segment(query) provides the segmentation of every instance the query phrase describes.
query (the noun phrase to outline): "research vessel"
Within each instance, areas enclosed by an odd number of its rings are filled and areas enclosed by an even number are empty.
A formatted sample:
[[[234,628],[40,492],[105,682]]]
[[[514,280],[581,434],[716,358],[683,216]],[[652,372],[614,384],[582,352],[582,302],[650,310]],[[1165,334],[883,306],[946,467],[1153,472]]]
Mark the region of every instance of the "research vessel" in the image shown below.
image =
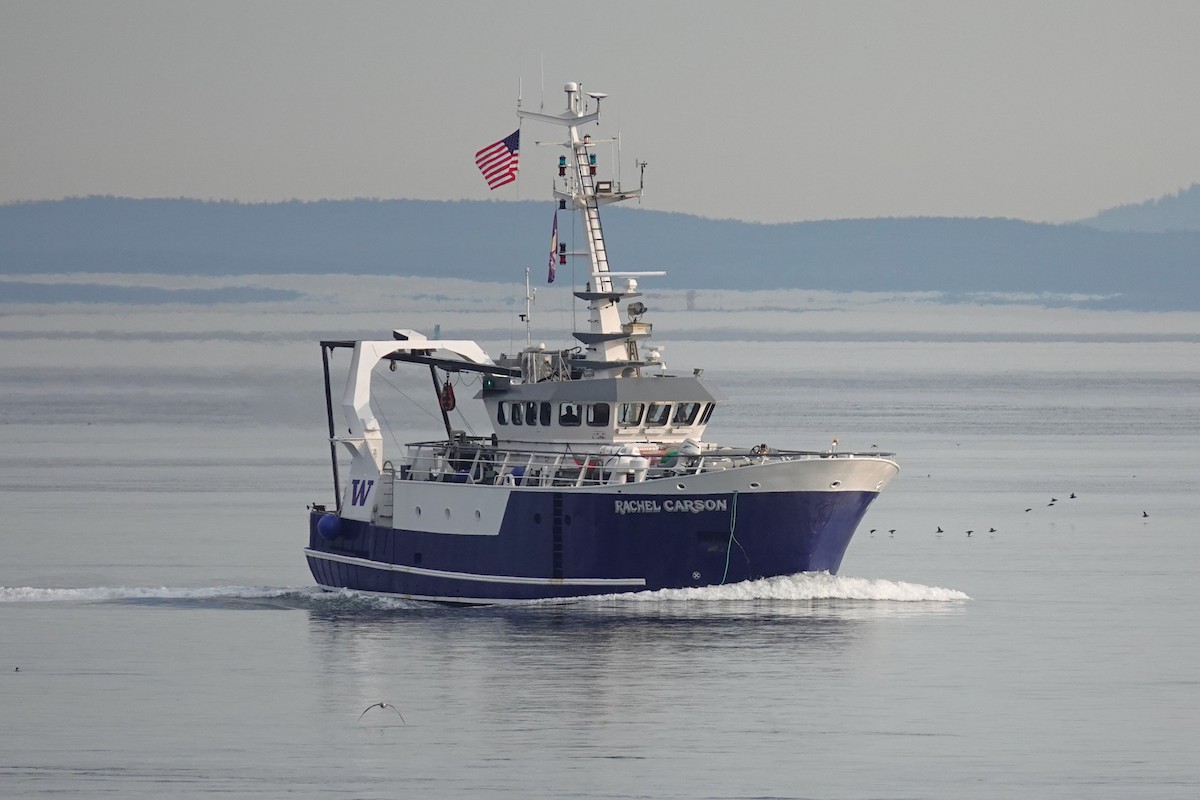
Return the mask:
[[[521,352],[491,357],[475,341],[442,339],[409,329],[395,329],[383,340],[321,341],[335,502],[311,505],[306,559],[319,586],[453,604],[495,604],[723,584],[808,571],[836,572],[867,508],[899,470],[891,453],[838,451],[836,443],[816,451],[760,445],[732,446],[706,440],[705,431],[724,399],[699,370],[671,375],[651,341],[652,327],[639,283],[663,274],[610,269],[599,208],[640,196],[642,186],[624,191],[618,180],[598,180],[596,150],[600,144],[581,128],[599,123],[602,95],[566,84],[566,109],[556,115],[517,108],[520,120],[558,127],[564,135],[553,192],[559,210],[579,214],[586,248],[572,254],[555,241],[547,267],[574,255],[587,260],[590,280],[573,295],[588,308],[588,327],[574,332],[574,344],[555,349],[529,342]],[[441,413],[445,436],[385,452],[384,436],[371,404],[372,376],[378,369],[428,369],[433,399]],[[483,404],[494,433],[479,436],[455,429],[449,416],[459,402],[454,390],[468,375],[480,387],[472,399]],[[335,422],[333,355],[345,352],[350,357],[339,403],[345,424]]]

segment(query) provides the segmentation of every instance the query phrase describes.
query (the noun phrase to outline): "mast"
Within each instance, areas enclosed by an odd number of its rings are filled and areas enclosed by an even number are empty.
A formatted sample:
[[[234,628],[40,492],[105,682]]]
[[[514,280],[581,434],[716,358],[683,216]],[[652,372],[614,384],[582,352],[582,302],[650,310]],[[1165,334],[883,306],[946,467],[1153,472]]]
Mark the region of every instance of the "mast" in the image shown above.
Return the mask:
[[[560,145],[571,153],[559,158],[559,175],[563,180],[561,189],[556,181],[554,195],[560,202],[560,208],[572,207],[583,212],[587,253],[590,263],[590,279],[586,291],[576,292],[576,296],[588,301],[590,330],[575,332],[574,336],[586,346],[587,364],[599,376],[616,375],[637,358],[634,338],[648,336],[649,326],[641,323],[637,332],[621,324],[620,301],[638,295],[635,279],[622,286],[614,284],[614,278],[631,278],[666,274],[661,272],[613,272],[610,268],[599,211],[600,205],[641,196],[641,188],[623,192],[614,181],[596,181],[597,157],[592,151],[597,144],[589,134],[581,134],[580,127],[593,122],[598,124],[600,101],[608,95],[601,93],[587,93],[595,103],[595,110],[589,112],[579,83],[569,82],[563,87],[567,97],[565,110],[559,116],[517,109],[518,117],[561,126],[567,129],[567,140]]]
[[[526,348],[532,347],[532,335],[531,331],[532,309],[532,304],[536,299],[536,288],[531,289],[530,284],[530,269],[527,265],[524,269],[525,285],[525,312],[519,315],[525,325],[526,339]]]

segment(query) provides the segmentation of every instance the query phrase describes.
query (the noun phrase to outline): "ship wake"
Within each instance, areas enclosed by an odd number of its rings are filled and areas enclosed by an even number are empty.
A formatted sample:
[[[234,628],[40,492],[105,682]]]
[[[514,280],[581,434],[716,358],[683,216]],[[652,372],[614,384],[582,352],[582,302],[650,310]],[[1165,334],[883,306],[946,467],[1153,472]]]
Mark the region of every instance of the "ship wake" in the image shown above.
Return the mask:
[[[421,607],[426,604],[395,598],[375,596],[349,590],[327,591],[317,587],[265,587],[243,586],[185,587],[137,587],[42,588],[34,587],[0,587],[0,603],[117,603],[151,605],[239,608],[268,608],[330,610],[385,610]]]
[[[752,580],[732,584],[681,589],[669,589],[592,598],[633,602],[718,601],[811,601],[826,600],[937,603],[967,601],[971,598],[962,591],[901,581],[832,575],[827,572],[814,572]]]
[[[871,605],[880,604],[954,604],[972,599],[960,590],[893,580],[834,575],[822,572],[796,574],[715,586],[602,595],[564,600],[533,601],[533,605],[581,604],[595,609],[617,607],[632,611],[640,607],[742,605],[752,601],[785,604],[800,602]],[[315,587],[266,587],[240,586],[186,587],[135,587],[46,588],[34,587],[0,587],[0,603],[61,603],[72,604],[111,603],[200,607],[304,609],[326,611],[379,611],[430,608],[428,603],[345,590],[328,591]]]

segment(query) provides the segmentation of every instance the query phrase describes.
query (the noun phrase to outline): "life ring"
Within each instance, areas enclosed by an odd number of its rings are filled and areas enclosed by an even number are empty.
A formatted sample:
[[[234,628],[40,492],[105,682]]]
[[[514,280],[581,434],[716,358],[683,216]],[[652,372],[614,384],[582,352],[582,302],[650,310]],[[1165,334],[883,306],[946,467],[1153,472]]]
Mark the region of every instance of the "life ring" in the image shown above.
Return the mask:
[[[439,404],[442,411],[447,412],[454,410],[456,406],[456,400],[452,384],[447,379],[439,394]]]

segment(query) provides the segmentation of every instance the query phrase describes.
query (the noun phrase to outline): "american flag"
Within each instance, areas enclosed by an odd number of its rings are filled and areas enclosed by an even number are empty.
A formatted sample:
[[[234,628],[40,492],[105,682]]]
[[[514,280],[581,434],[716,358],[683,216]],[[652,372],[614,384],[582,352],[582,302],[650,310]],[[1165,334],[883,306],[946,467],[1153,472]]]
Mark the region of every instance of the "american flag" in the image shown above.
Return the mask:
[[[520,135],[519,129],[503,139],[480,150],[476,154],[475,162],[492,190],[515,180],[518,167],[519,139]]]

